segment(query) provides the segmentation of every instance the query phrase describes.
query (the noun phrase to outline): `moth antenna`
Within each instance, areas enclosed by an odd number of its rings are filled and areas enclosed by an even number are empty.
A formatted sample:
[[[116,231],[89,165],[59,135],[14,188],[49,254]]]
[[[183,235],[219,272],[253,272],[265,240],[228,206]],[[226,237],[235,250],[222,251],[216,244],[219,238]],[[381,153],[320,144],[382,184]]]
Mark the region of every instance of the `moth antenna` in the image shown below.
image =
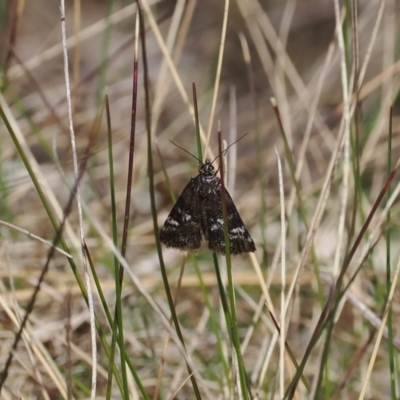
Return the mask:
[[[225,149],[223,150],[221,154],[222,155],[226,154],[228,149],[245,137],[247,134],[248,136],[248,132],[247,132],[238,139],[232,143]],[[211,164],[215,162],[214,161],[221,155],[218,155],[212,160]]]
[[[169,139],[170,142],[174,145],[188,154],[194,158],[202,165],[204,165],[203,161],[200,160],[194,155],[182,147],[178,145],[171,140]],[[225,154],[229,148],[238,142],[245,137],[248,133],[248,132],[246,133],[234,142],[229,145],[222,153],[223,154]],[[219,156],[218,154],[211,162],[212,165]]]
[[[169,140],[171,143],[191,156],[196,159],[199,163],[203,165],[204,163],[200,160],[194,155],[182,147],[178,145],[171,140]]]

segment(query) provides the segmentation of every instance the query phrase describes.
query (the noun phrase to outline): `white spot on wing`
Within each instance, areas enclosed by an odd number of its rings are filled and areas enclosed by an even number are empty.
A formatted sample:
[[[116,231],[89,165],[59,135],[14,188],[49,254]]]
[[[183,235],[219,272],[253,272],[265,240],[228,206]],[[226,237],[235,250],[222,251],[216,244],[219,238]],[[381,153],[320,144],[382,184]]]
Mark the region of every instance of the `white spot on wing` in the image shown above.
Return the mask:
[[[191,216],[192,215],[187,214],[182,218],[186,221],[190,221],[192,219]]]
[[[172,218],[168,218],[166,222],[170,225],[179,226],[179,223],[173,219]]]

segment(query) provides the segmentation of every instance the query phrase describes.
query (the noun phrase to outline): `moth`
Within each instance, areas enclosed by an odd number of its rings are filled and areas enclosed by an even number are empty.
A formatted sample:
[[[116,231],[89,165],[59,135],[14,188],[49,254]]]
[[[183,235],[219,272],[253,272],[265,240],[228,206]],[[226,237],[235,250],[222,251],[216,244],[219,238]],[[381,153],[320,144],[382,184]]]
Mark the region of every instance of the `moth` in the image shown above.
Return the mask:
[[[256,251],[254,242],[246,228],[228,191],[222,187],[221,181],[210,160],[206,159],[203,164],[199,159],[200,165],[197,176],[191,179],[182,192],[160,231],[160,240],[167,247],[185,251],[196,251],[200,249],[203,237],[207,242],[209,249],[217,253],[225,255],[224,223],[221,196],[221,191],[224,190],[227,214],[228,232],[230,247],[230,253],[234,255]]]

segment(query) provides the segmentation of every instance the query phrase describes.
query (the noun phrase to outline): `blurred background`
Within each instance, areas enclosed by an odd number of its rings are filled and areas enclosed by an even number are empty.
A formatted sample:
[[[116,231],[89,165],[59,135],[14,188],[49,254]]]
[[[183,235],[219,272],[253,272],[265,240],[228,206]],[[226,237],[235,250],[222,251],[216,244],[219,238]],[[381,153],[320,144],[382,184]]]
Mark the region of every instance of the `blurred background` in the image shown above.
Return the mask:
[[[151,95],[151,126],[158,226],[162,225],[173,204],[163,169],[164,164],[176,197],[197,172],[198,164],[192,157],[175,147],[170,140],[197,156],[194,120],[190,108],[193,103],[192,82],[196,83],[201,130],[210,134],[206,157],[216,156],[218,126],[229,144],[248,132],[227,154],[237,162],[229,164],[229,188],[236,205],[257,246],[256,256],[277,311],[280,306],[280,197],[276,149],[282,160],[287,228],[286,265],[288,289],[300,260],[304,260],[286,338],[300,361],[320,315],[338,264],[343,261],[387,177],[389,113],[393,104],[392,145],[393,166],[399,153],[398,115],[398,43],[399,1],[353,1],[339,3],[344,40],[341,50],[336,33],[335,2],[330,0],[239,0],[230,2],[225,37],[222,41],[225,2],[213,0],[191,1],[149,0],[143,3]],[[97,135],[81,185],[86,241],[111,310],[114,304],[113,255],[99,233],[99,225],[109,237],[112,233],[107,125],[103,109],[105,93],[110,101],[118,228],[121,236],[124,216],[131,118],[136,5],[129,1],[66,1],[66,22],[73,119],[79,157],[83,156],[91,131]],[[74,183],[64,75],[59,1],[26,1],[8,0],[0,4],[0,59],[1,107],[6,113],[59,222]],[[4,122],[0,123],[0,268],[3,309],[0,313],[0,366],[6,358],[17,327],[9,314],[21,315],[46,261],[48,246],[4,223],[11,224],[51,242],[55,232],[14,140]],[[363,266],[338,317],[331,349],[328,397],[316,394],[317,398],[358,398],[384,305],[387,243],[392,250],[393,269],[398,256],[398,204],[392,208],[392,241],[383,239],[384,224],[377,217],[353,261],[352,272]],[[90,364],[83,354],[90,355],[90,339],[87,307],[64,255],[55,255],[29,322],[29,336],[44,347],[65,380],[68,369],[84,388],[90,386]],[[127,262],[154,299],[167,308],[159,268],[149,195],[142,55],[140,51],[135,153]],[[275,365],[262,368],[274,329],[266,310],[255,312],[264,295],[249,257],[234,258],[238,316],[243,341],[249,335],[244,357],[250,379],[258,398],[273,398]],[[194,268],[188,260],[177,307],[188,340],[193,346],[195,365],[211,398],[223,398],[213,335]],[[148,392],[154,394],[156,373],[167,331],[127,277],[123,294],[127,350],[136,359],[139,373]],[[60,390],[44,367],[21,343],[7,383],[9,392],[39,398],[63,398]],[[398,360],[398,338],[394,332],[394,356],[383,339],[366,398],[392,398],[388,358]],[[164,398],[171,396],[183,378],[175,374],[182,361],[172,343],[163,378]],[[197,256],[216,313],[219,306],[211,254],[205,247]],[[77,209],[73,207],[64,235],[78,266],[82,268]],[[325,180],[331,183],[307,261],[301,258]],[[171,249],[162,249],[175,288],[183,255]],[[342,146],[336,156],[338,142],[348,126],[350,162],[346,169]],[[318,345],[305,371],[311,382],[322,350]],[[76,345],[67,367],[65,335],[67,325],[71,330],[71,342]],[[94,305],[109,341],[111,335],[96,295]],[[97,392],[103,397],[107,376],[100,373]],[[194,398],[188,382],[176,398]],[[300,195],[295,195],[295,186],[288,156],[294,164]],[[107,359],[100,348],[99,367],[107,369]],[[84,398],[85,390],[74,384],[75,398]],[[343,94],[343,70],[347,78],[348,102]],[[393,326],[397,320],[398,302],[393,307]],[[298,398],[311,398],[302,387]],[[280,355],[276,346],[271,359],[276,361]],[[334,158],[338,161],[333,172],[328,167]],[[338,215],[345,219],[342,234]],[[351,355],[357,355],[358,365],[352,364]],[[219,78],[218,59],[223,55]],[[99,127],[94,123],[103,111]],[[365,316],[366,307],[375,318]],[[382,236],[372,236],[376,227]],[[350,122],[344,118],[348,106]],[[6,311],[5,303],[15,311]]]

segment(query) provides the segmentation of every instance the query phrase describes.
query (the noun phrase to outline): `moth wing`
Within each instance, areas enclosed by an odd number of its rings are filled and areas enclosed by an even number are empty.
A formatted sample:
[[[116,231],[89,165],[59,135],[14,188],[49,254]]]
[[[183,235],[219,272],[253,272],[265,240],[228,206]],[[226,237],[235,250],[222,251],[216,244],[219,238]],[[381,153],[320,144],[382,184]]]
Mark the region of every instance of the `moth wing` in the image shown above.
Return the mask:
[[[243,253],[254,252],[256,249],[254,242],[246,228],[234,203],[228,191],[225,188],[225,198],[227,210],[228,227],[228,231],[230,246],[230,253],[234,255]],[[207,204],[202,205],[206,208],[208,223],[208,246],[211,250],[224,255],[225,253],[224,224],[222,209],[221,194],[221,186],[217,189],[213,195],[213,199],[208,199]]]
[[[201,234],[201,216],[200,204],[196,190],[195,178],[192,178],[183,191],[172,209],[160,231],[160,240],[165,246],[184,251],[193,251],[198,250],[201,246],[202,235]]]

